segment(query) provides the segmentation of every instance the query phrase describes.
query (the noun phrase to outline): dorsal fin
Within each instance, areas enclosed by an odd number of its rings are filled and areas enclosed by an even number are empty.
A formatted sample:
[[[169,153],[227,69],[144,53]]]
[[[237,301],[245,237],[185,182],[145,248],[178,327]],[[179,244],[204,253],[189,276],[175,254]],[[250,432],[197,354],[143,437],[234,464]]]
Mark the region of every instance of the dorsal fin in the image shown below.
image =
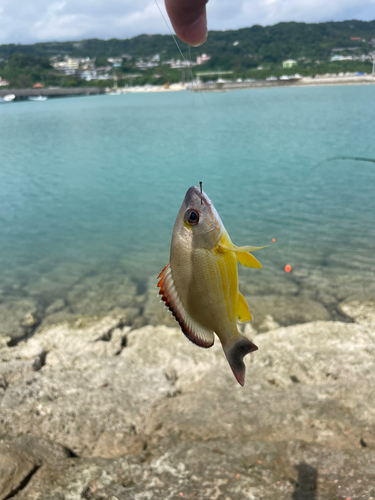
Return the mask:
[[[211,347],[214,343],[214,336],[213,332],[208,330],[193,320],[182,304],[179,298],[174,284],[170,266],[169,263],[162,271],[158,277],[159,281],[158,286],[160,289],[159,294],[162,295],[162,299],[178,322],[185,336],[192,342],[200,347],[207,348]]]

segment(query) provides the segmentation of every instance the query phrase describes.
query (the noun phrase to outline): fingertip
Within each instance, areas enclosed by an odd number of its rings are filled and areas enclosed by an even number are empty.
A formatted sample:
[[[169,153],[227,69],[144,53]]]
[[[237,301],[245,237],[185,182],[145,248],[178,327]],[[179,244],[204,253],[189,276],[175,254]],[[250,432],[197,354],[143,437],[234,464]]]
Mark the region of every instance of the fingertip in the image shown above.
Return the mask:
[[[184,28],[181,38],[190,45],[197,47],[201,45],[206,41],[208,34],[207,25],[207,21],[206,12],[204,11],[199,18],[188,26]]]

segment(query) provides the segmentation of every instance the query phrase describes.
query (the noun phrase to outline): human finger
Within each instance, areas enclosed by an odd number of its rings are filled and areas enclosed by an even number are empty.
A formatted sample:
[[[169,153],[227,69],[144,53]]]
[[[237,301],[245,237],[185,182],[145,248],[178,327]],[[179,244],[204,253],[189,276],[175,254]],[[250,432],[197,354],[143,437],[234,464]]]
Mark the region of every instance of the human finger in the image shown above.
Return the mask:
[[[208,0],[165,0],[165,4],[167,12],[175,32],[180,39],[186,43],[193,46],[199,46],[207,39],[207,28],[206,5]]]

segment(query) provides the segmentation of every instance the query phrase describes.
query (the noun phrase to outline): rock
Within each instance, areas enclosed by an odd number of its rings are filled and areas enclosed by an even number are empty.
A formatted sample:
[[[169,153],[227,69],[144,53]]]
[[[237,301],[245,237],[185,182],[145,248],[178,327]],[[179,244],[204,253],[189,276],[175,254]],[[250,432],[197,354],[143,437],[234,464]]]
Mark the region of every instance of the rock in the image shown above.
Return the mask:
[[[369,300],[362,302],[358,300],[350,300],[342,302],[339,306],[339,309],[346,315],[356,322],[366,327],[375,328],[375,300]]]
[[[59,312],[66,308],[66,304],[64,300],[62,299],[58,299],[56,300],[46,308],[45,313],[47,315],[48,315]]]
[[[274,330],[278,328],[280,326],[274,319],[271,315],[267,314],[264,319],[260,324],[258,328],[259,332],[266,332],[270,330]]]
[[[374,497],[375,446],[372,438],[375,434],[375,395],[374,346],[370,339],[372,328],[365,324],[318,321],[275,329],[254,338],[259,350],[246,357],[247,374],[245,387],[240,387],[235,380],[218,341],[209,349],[201,349],[189,342],[178,328],[145,326],[139,329],[124,326],[123,319],[108,317],[40,328],[33,337],[18,345],[0,349],[0,436],[6,436],[7,443],[18,436],[30,434],[61,443],[80,457],[63,456],[52,462],[37,460],[31,451],[20,462],[13,458],[3,471],[11,478],[20,469],[20,476],[29,478],[26,485],[13,497],[17,500],[72,498],[155,500],[169,498],[295,499],[319,494],[319,499],[362,498],[367,500]],[[44,364],[39,371],[34,371],[30,363],[43,352],[47,353]],[[246,325],[244,332],[255,337],[256,331]]]
[[[129,275],[118,276],[117,279],[113,279],[113,274],[98,274],[86,278],[74,285],[67,295],[67,301],[69,305],[70,312],[74,314],[92,316],[107,313],[115,308],[125,309],[139,306],[136,299],[136,285],[130,279]]]
[[[26,360],[33,360],[33,367],[35,371],[40,370],[43,365],[45,361],[46,356],[46,352],[43,347],[42,347],[36,343],[31,343],[20,347],[19,353],[17,354],[17,358],[19,355],[19,359]]]
[[[36,317],[32,312],[28,312],[24,318],[23,319],[21,324],[22,326],[27,328],[30,327],[34,327],[38,322],[37,318]]]
[[[326,321],[331,319],[331,314],[321,303],[311,299],[307,296],[303,295],[281,295],[252,296],[244,294],[249,306],[250,310],[253,316],[253,326],[258,330],[266,318],[267,315],[271,315],[276,323],[283,326],[286,326],[320,320]]]
[[[70,450],[56,443],[31,436],[24,436],[5,443],[0,443],[0,500],[4,500],[11,497],[18,491],[22,489],[43,464],[55,464],[67,458],[72,456]]]
[[[268,267],[266,255],[262,252],[258,252],[254,254],[258,260],[262,263],[263,269],[251,269],[251,270],[239,267],[239,286],[241,293],[248,296],[269,295],[273,295],[277,294],[284,295],[295,295],[298,293],[299,287],[298,283],[285,273],[282,265],[282,272],[275,272],[275,267],[273,263]],[[272,268],[272,271],[268,270]]]
[[[0,337],[0,351],[3,348],[8,346],[11,340],[11,337],[3,334],[1,334]]]
[[[52,440],[61,440],[78,454],[90,455],[95,448],[103,433],[119,433],[132,435],[134,427],[141,427],[145,417],[151,410],[153,404],[168,393],[171,386],[161,369],[154,366],[145,366],[136,359],[120,355],[125,346],[129,327],[119,328],[119,319],[109,317],[74,326],[67,324],[58,325],[36,333],[27,343],[28,348],[35,349],[38,344],[47,354],[43,369],[32,377],[26,360],[21,371],[20,360],[13,359],[21,356],[22,350],[18,347],[10,351],[15,354],[2,367],[9,384],[0,401],[0,411],[4,419],[2,424],[10,435],[26,434],[32,432]]]
[[[76,499],[111,500],[123,500],[136,497],[131,496],[136,492],[140,497],[147,498],[141,493],[141,488],[145,488],[143,481],[144,470],[139,462],[124,458],[113,460],[106,460],[101,458],[91,459],[82,459],[68,458],[54,465],[50,464],[44,465],[33,475],[28,483],[14,499],[19,500]]]
[[[23,338],[28,332],[29,328],[35,325],[34,321],[35,317],[36,305],[34,302],[27,300],[8,300],[9,301],[0,304],[0,335],[10,336],[12,342],[16,342]]]
[[[251,340],[253,340],[258,333],[251,323],[244,323],[246,324],[242,325],[241,324],[242,328],[240,326],[240,332],[244,335]]]
[[[160,325],[164,325],[173,327],[177,327],[177,323],[171,313],[161,300],[159,293],[159,289],[157,286],[158,281],[154,278],[150,278],[148,282],[147,293],[147,301],[146,301],[143,313],[144,319],[145,317],[146,324],[155,326]]]

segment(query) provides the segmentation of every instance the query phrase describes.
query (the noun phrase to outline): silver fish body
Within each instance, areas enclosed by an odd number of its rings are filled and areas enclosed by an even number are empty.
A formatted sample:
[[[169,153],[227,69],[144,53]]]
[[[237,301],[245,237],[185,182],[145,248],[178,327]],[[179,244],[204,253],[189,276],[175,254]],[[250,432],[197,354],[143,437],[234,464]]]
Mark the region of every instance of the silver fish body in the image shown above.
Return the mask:
[[[184,334],[193,342],[201,347],[208,348],[214,344],[214,332],[219,337],[226,357],[238,382],[244,386],[245,374],[244,356],[258,348],[238,331],[237,321],[248,321],[252,319],[246,302],[238,288],[238,278],[237,263],[250,267],[262,267],[259,263],[249,252],[260,247],[238,247],[234,246],[216,210],[207,195],[194,185],[187,192],[177,217],[173,230],[169,263],[159,276],[160,280],[158,284],[162,298],[178,321]]]

